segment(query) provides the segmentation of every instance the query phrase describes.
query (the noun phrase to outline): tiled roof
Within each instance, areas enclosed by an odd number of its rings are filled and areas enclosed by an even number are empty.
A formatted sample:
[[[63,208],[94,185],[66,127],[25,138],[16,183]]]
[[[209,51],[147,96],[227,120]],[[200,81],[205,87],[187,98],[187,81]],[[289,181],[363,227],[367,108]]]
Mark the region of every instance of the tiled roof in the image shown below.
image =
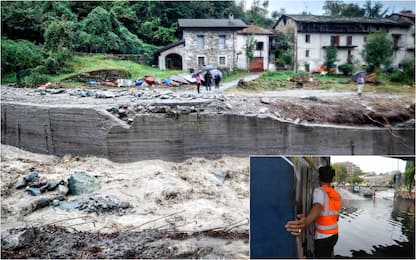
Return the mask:
[[[245,29],[238,31],[238,34],[250,34],[267,35],[272,35],[273,33],[272,31],[262,28],[253,24],[249,24]]]
[[[154,54],[160,53],[164,51],[180,45],[183,44],[185,44],[185,40],[183,39],[177,42],[173,43],[167,45],[162,48],[161,48],[154,52]]]
[[[317,23],[356,23],[377,24],[394,25],[398,24],[397,22],[389,19],[383,18],[379,18],[353,17],[331,16],[306,15],[282,15],[293,19],[293,20],[298,22]],[[281,19],[280,17],[279,20]]]
[[[393,13],[400,16],[408,17],[409,18],[413,18],[413,20],[416,16],[415,13]]]
[[[227,19],[178,19],[179,29],[182,28],[225,28],[242,29],[247,27],[247,25],[240,19],[231,19],[233,20]]]

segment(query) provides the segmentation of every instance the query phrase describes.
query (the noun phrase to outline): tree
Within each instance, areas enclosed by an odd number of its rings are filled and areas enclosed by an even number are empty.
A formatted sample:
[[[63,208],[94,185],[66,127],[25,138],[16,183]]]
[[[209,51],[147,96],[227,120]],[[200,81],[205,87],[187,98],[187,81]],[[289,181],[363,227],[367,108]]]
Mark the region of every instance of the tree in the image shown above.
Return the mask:
[[[253,59],[255,46],[256,46],[256,40],[255,40],[253,35],[250,35],[246,37],[245,52],[247,59],[247,64],[249,65],[252,59]]]
[[[337,60],[337,47],[332,45],[330,46],[328,46],[325,51],[325,65],[328,71],[332,68]]]
[[[414,161],[410,161],[406,163],[406,169],[404,175],[405,180],[404,178],[405,185],[406,185],[409,192],[411,192],[412,188],[413,185],[414,187],[415,177],[415,163]]]
[[[335,170],[336,178],[339,184],[346,181],[348,176],[346,167],[345,166],[345,165],[338,163],[334,163],[332,166],[333,169]]]
[[[36,66],[41,65],[44,58],[44,55],[41,47],[36,45],[33,43],[26,40],[16,40],[16,41],[5,38],[2,38],[1,42],[1,57],[2,67],[1,65],[2,74],[10,72],[17,72],[36,67]]]
[[[390,37],[387,33],[381,32],[375,32],[377,33],[372,33],[368,35],[366,43],[364,45],[364,49],[362,54],[363,58],[369,66],[369,70],[371,71],[380,67],[381,64],[386,66],[391,63],[391,59],[393,54],[392,41]]]
[[[358,176],[352,176],[349,180],[350,183],[355,184],[353,183],[357,183],[359,184],[363,182],[364,180],[362,177]]]
[[[377,1],[373,3],[371,0],[367,0],[364,6],[365,11],[365,15],[370,18],[381,18],[385,16],[388,11],[388,9],[386,9],[383,11],[382,12],[383,5],[382,3]]]

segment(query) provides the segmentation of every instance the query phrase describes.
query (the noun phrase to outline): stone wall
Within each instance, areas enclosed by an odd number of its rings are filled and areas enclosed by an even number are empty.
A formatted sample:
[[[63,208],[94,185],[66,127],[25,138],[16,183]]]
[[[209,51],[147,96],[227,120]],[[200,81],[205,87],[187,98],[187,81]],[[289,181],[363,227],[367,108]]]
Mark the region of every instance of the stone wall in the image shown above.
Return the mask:
[[[236,44],[237,36],[236,31],[230,30],[188,30],[184,31],[183,36],[185,40],[185,54],[183,64],[184,70],[189,70],[190,68],[197,69],[199,68],[198,63],[198,56],[202,56],[205,57],[205,65],[211,65],[223,69],[233,69],[236,65],[234,60],[236,53]],[[203,35],[205,44],[203,49],[198,49],[197,35]],[[225,35],[225,49],[219,49],[219,35]],[[219,65],[219,56],[226,56],[226,65]]]
[[[414,154],[415,129],[396,129],[393,136],[390,130],[379,128],[318,126],[307,126],[284,122],[269,117],[245,116],[229,114],[199,114],[182,115],[176,119],[167,117],[163,114],[154,114],[138,115],[130,126],[104,110],[98,110],[91,107],[66,107],[33,105],[2,102],[1,107],[1,123],[2,131],[1,142],[34,152],[61,155],[67,154],[80,155],[95,155],[119,162],[127,162],[151,159],[160,159],[172,161],[179,161],[192,157],[203,157],[212,158],[225,155],[246,157],[250,155],[346,155],[354,154],[369,155],[379,154],[386,155],[399,155]]]

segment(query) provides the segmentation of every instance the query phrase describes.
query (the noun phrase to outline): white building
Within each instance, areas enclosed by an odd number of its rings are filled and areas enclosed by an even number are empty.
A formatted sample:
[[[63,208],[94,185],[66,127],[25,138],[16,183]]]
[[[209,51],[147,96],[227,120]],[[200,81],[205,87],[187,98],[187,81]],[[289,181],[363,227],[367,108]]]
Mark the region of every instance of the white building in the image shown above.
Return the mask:
[[[339,17],[306,15],[282,15],[276,23],[273,29],[284,33],[293,32],[295,41],[294,44],[294,64],[296,69],[308,71],[313,71],[317,70],[324,64],[325,58],[325,48],[333,45],[337,47],[337,65],[349,62],[360,64],[365,64],[361,55],[368,34],[372,32],[387,32],[393,35],[407,35],[401,39],[406,43],[406,47],[395,49],[394,56],[394,64],[398,64],[402,58],[406,56],[406,52],[407,44],[412,41],[409,31],[411,31],[411,24],[399,21],[395,21],[391,19],[373,19],[361,17]],[[413,43],[414,41],[414,30],[413,32]]]
[[[273,32],[262,28],[251,23],[248,27],[242,30],[238,31],[237,36],[237,48],[239,51],[237,54],[237,65],[238,69],[245,70],[256,71],[258,72],[266,70],[270,70],[274,68],[274,63],[270,64],[270,38],[273,34]],[[249,62],[251,63],[247,65],[248,61],[246,54],[246,47],[247,41],[249,37],[253,37],[255,44],[253,59]]]

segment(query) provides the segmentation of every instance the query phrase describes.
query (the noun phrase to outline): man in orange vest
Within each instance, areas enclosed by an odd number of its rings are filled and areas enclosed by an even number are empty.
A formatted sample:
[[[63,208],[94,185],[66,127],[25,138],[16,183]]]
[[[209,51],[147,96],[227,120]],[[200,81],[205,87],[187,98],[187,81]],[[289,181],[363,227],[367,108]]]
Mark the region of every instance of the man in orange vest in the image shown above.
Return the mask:
[[[315,257],[320,258],[329,258],[333,257],[333,250],[338,238],[338,224],[339,214],[341,207],[341,198],[337,191],[334,190],[330,185],[336,172],[329,166],[319,167],[319,181],[320,187],[315,189],[313,193],[313,205],[308,215],[300,214],[297,216],[299,220],[289,221],[285,226],[288,232],[295,236],[300,236],[304,227],[306,227],[315,222]]]

